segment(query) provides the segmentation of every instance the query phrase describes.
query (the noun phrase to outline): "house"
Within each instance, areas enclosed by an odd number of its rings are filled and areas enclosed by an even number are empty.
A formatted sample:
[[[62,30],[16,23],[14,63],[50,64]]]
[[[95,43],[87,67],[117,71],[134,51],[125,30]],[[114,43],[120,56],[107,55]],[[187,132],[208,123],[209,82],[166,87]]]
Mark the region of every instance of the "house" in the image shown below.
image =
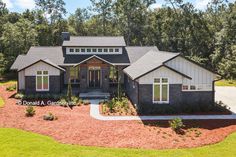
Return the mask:
[[[66,32],[62,32],[63,42],[62,46],[52,47],[31,47],[27,54],[18,56],[11,68],[13,70],[17,70],[18,74],[18,90],[27,93],[60,93],[65,90],[69,81],[71,82],[73,89],[77,89],[79,93],[88,92],[97,89],[104,92],[113,92],[117,87],[118,81],[122,84],[126,93],[133,103],[142,111],[148,113],[153,106],[157,107],[165,105],[194,104],[214,104],[214,81],[217,77],[217,74],[184,57],[179,53],[174,53],[161,51],[155,46],[147,46],[142,47],[136,46],[132,47],[126,45],[123,37],[118,36],[108,37],[104,36],[100,37],[84,36],[79,36],[75,37],[71,36]]]

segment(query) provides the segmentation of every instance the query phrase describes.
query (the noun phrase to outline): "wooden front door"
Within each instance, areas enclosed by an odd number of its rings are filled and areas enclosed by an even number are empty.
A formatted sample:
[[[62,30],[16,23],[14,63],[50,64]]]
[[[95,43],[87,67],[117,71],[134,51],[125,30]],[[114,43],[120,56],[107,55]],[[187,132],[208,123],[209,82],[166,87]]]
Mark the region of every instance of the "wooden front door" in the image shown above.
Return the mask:
[[[89,87],[92,88],[100,88],[100,69],[89,69]]]

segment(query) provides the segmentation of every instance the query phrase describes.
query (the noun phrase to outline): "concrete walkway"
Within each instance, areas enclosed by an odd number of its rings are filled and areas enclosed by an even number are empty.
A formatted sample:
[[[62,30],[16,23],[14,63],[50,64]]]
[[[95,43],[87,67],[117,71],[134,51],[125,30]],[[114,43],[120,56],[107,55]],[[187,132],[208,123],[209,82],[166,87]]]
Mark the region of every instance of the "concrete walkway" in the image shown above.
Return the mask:
[[[124,120],[171,120],[178,117],[183,119],[186,120],[201,120],[218,119],[236,119],[236,114],[228,115],[188,115],[164,116],[104,116],[100,114],[99,109],[99,104],[98,104],[100,100],[91,100],[90,111],[90,116],[96,119],[105,121]]]
[[[234,113],[236,113],[236,87],[220,87],[216,86],[215,89],[216,93],[215,91],[215,100],[217,101],[221,101],[229,107],[230,107],[230,110]]]

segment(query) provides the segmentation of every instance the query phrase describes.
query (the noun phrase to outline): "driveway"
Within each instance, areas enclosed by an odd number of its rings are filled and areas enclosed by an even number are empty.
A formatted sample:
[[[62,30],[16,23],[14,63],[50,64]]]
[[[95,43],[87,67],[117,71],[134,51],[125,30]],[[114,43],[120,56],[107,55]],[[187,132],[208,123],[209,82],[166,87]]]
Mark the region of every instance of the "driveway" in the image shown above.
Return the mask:
[[[221,101],[225,104],[230,107],[232,112],[235,113],[236,113],[236,87],[220,87],[216,86],[215,89],[216,93],[215,91],[215,100],[217,101]]]

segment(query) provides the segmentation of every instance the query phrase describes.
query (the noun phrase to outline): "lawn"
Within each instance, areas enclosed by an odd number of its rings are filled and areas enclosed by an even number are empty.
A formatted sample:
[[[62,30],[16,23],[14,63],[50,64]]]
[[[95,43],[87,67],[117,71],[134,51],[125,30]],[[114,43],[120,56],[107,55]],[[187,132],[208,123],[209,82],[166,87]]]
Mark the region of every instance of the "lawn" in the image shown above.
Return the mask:
[[[4,105],[4,99],[3,101],[2,97],[0,97],[0,107],[3,107]]]
[[[218,86],[236,86],[236,80],[222,80],[215,82],[215,85]]]
[[[56,157],[132,157],[154,157],[158,156],[165,157],[173,157],[171,156],[180,157],[187,157],[191,156],[202,157],[220,157],[224,156],[231,157],[235,156],[236,152],[236,149],[234,149],[236,146],[236,133],[234,133],[228,137],[222,142],[212,145],[203,147],[187,149],[160,150],[125,149],[107,148],[93,147],[85,146],[81,146],[62,144],[57,142],[53,139],[49,137],[37,134],[19,130],[6,128],[0,128],[0,156],[9,157]]]

